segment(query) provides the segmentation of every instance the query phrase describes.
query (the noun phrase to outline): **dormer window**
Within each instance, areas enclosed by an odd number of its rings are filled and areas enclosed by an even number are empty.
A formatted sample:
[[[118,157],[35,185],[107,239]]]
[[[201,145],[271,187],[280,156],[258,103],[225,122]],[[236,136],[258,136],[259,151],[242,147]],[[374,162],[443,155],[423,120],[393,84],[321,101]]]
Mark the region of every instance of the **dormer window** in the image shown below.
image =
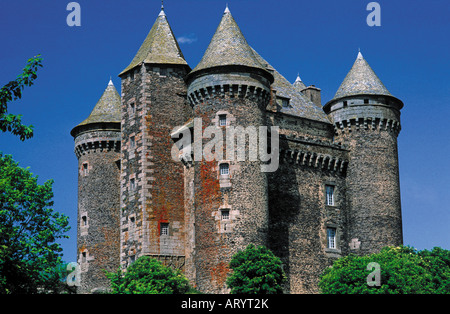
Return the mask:
[[[290,99],[284,98],[282,100],[282,107],[285,108],[289,107],[289,100]]]

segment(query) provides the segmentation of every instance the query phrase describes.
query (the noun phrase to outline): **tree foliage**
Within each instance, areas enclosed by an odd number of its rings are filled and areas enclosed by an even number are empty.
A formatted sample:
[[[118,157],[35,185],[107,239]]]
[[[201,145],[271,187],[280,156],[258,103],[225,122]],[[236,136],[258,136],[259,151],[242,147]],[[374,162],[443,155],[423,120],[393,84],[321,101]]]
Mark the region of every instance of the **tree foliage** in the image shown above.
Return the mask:
[[[286,278],[282,266],[281,260],[272,253],[268,248],[261,246],[255,247],[252,243],[243,251],[237,252],[233,257],[230,263],[230,267],[233,271],[231,275],[227,278],[227,284],[233,294],[278,294],[282,293],[282,284]]]
[[[27,86],[32,86],[37,77],[36,73],[39,67],[42,67],[42,57],[39,55],[28,60],[27,64],[22,73],[18,76],[16,80],[11,81],[0,89],[0,130],[3,132],[10,132],[15,135],[18,135],[22,141],[31,138],[33,135],[33,125],[28,126],[23,125],[21,119],[23,115],[18,115],[8,114],[8,103],[21,98],[23,89]]]
[[[0,293],[36,293],[40,291],[54,290],[54,283],[58,282],[61,264],[62,249],[56,240],[68,237],[63,234],[69,230],[67,217],[56,212],[52,209],[53,203],[52,180],[47,181],[43,185],[39,185],[35,176],[27,169],[22,168],[13,160],[11,156],[0,153]]]
[[[165,266],[157,260],[148,256],[142,256],[130,265],[125,272],[119,269],[114,273],[107,273],[108,278],[111,280],[111,294],[183,294],[188,292],[191,290],[187,278],[178,270],[176,271],[169,267]]]
[[[365,256],[361,256],[351,255],[343,257],[335,261],[332,267],[325,270],[321,277],[319,285],[322,293],[329,294],[446,294],[450,293],[450,251],[436,247],[429,251],[427,250],[419,251],[411,247],[401,246],[399,247],[389,247],[383,248],[380,252]],[[367,265],[372,262],[380,264],[380,285],[370,286],[367,283],[368,277],[374,269],[367,270]]]

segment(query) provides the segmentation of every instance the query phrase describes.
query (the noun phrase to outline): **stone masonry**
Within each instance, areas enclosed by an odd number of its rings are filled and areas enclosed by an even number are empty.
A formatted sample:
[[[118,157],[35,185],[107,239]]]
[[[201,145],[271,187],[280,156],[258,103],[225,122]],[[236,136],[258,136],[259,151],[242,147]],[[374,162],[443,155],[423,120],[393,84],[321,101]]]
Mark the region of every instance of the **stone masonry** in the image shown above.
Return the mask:
[[[265,245],[281,258],[288,279],[284,287],[285,293],[318,293],[318,277],[334,260],[350,253],[367,254],[378,251],[385,246],[402,244],[402,228],[397,140],[401,128],[399,115],[404,103],[389,92],[360,53],[334,97],[322,106],[319,87],[305,85],[299,77],[292,85],[249,45],[227,7],[201,62],[192,69],[185,60],[163,8],[133,60],[121,73],[121,96],[110,83],[89,117],[72,130],[79,164],[78,225],[78,258],[82,271],[80,293],[90,293],[109,287],[103,271],[127,267],[142,255],[151,256],[174,268],[182,270],[195,288],[206,293],[227,293],[226,279],[230,271],[229,264],[233,254],[250,244]],[[267,154],[271,153],[272,160],[251,159],[254,144],[266,136],[268,143]],[[209,148],[223,138],[224,146],[214,146],[211,157],[202,150],[199,158],[195,147]],[[276,171],[262,171],[267,164],[278,160]],[[229,141],[230,130],[240,130],[235,134],[237,142]],[[244,146],[244,159],[227,157],[238,156]],[[267,135],[254,131],[267,129]]]

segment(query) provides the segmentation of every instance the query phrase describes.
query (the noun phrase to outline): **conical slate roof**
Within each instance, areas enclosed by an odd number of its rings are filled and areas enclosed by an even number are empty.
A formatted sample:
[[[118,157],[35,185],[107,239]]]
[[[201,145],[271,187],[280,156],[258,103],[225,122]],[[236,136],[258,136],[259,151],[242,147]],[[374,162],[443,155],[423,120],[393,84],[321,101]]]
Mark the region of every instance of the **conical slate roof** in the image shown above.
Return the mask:
[[[223,66],[238,65],[261,69],[267,72],[265,65],[261,64],[254,55],[252,50],[248,44],[239,27],[232,16],[230,11],[227,6],[220,23],[204,55],[199,63],[191,73],[197,72],[205,69]]]
[[[274,81],[270,88],[275,90],[277,96],[289,98],[289,106],[281,108],[282,113],[317,121],[325,122],[329,123],[330,121],[326,113],[320,108],[298,91],[298,89],[285,78],[254,50],[252,49],[256,58],[262,63],[267,64],[269,68],[273,70]]]
[[[333,99],[334,100],[345,97],[349,96],[369,94],[374,95],[383,95],[392,96],[391,94],[384,85],[361,54],[361,52],[359,52],[356,60],[351,69],[340,86]]]
[[[122,71],[119,76],[139,65],[143,62],[149,64],[167,64],[188,65],[177,42],[170,26],[163,8],[162,8],[160,13],[151,29],[140,48],[135,56],[129,66]]]
[[[91,124],[106,123],[121,123],[121,98],[114,85],[112,81],[110,80],[105,90],[89,116],[72,130],[70,134],[75,135],[76,130],[83,126]]]

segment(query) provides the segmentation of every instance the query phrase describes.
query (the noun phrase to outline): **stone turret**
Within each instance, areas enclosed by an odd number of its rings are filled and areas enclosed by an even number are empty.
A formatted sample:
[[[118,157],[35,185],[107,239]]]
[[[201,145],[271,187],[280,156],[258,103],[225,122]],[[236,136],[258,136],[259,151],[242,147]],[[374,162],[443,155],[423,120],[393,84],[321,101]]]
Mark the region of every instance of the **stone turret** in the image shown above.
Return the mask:
[[[350,250],[356,253],[369,253],[379,251],[383,246],[402,244],[402,227],[398,160],[397,137],[400,131],[400,110],[403,106],[402,101],[393,96],[386,88],[359,51],[356,61],[339,88],[333,99],[328,102],[324,107],[325,112],[331,117],[335,127],[335,141],[344,143],[348,146],[350,159],[347,172],[348,222],[348,235]]]
[[[170,133],[174,127],[183,123],[189,116],[191,109],[186,101],[186,87],[184,78],[190,69],[184,58],[170,26],[163,7],[154,24],[131,63],[119,74],[122,84],[122,106],[121,110],[122,126],[122,155],[121,194],[121,265],[125,267],[141,256],[148,255],[182,270],[185,264],[184,193],[183,164],[172,160],[171,155],[172,142]]]
[[[75,127],[71,133],[75,140],[75,152],[78,159],[78,216],[77,231],[78,262],[81,268],[81,286],[77,292],[87,293],[108,288],[110,283],[102,270],[115,271],[119,266],[119,243],[120,239],[119,232],[120,188],[119,184],[120,162],[120,143],[121,139],[120,126],[120,97],[111,80],[106,89],[92,111],[88,118]]]
[[[188,97],[194,110],[194,115],[201,118],[202,128],[214,126],[216,134],[220,133],[227,142],[224,146],[223,155],[210,161],[206,160],[207,156],[195,161],[193,179],[195,190],[195,211],[195,255],[194,260],[196,276],[196,284],[201,291],[218,293],[227,291],[225,281],[229,270],[228,266],[233,254],[245,248],[248,244],[267,245],[268,223],[268,213],[267,180],[266,173],[262,172],[260,160],[249,161],[249,144],[257,139],[257,134],[251,133],[245,141],[245,161],[237,161],[237,158],[228,159],[232,152],[236,156],[237,145],[233,148],[229,145],[228,130],[237,126],[245,128],[252,126],[257,133],[259,126],[265,125],[265,110],[270,98],[270,85],[274,79],[272,74],[257,59],[227,7],[219,25],[201,61],[188,76]],[[202,140],[204,145],[209,140]]]

